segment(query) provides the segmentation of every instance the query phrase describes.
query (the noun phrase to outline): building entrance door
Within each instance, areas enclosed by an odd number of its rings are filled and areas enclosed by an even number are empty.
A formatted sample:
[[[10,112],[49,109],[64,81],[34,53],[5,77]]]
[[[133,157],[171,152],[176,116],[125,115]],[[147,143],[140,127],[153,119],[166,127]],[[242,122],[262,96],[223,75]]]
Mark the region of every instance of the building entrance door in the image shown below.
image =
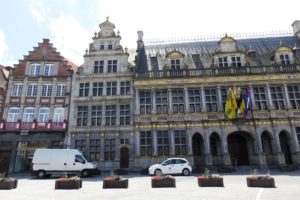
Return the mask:
[[[122,147],[120,150],[120,168],[129,168],[129,149],[126,147]]]
[[[192,138],[192,147],[193,151],[194,167],[196,170],[200,170],[204,168],[203,157],[203,140],[200,134],[198,133],[196,133]]]
[[[232,164],[240,166],[243,165],[249,165],[249,158],[246,138],[239,134],[230,134],[228,137],[228,148],[230,155],[230,156],[234,162]]]
[[[289,139],[286,133],[285,132],[281,132],[279,136],[280,137],[280,141],[281,149],[284,154],[286,164],[288,165],[292,164],[292,159],[291,152],[289,144]]]
[[[10,161],[11,153],[10,151],[0,151],[0,173],[4,173],[7,174],[9,169],[9,165]]]

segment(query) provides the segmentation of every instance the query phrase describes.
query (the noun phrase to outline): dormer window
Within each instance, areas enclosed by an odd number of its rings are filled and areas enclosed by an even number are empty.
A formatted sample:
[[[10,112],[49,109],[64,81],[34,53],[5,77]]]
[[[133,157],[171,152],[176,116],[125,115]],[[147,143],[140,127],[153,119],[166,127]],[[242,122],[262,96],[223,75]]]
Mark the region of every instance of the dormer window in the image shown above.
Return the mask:
[[[36,64],[31,64],[30,66],[29,75],[37,76],[40,75],[40,64],[34,63]]]
[[[46,76],[52,76],[54,73],[54,64],[47,64],[45,65],[44,74]]]
[[[180,70],[180,60],[178,59],[172,59],[171,62],[171,70]]]
[[[218,66],[221,67],[228,67],[228,61],[227,57],[219,57],[218,60]]]
[[[241,57],[237,56],[231,56],[232,66],[237,67],[241,67],[242,66],[241,61]]]
[[[280,54],[279,57],[282,65],[287,65],[291,64],[291,62],[288,54]]]

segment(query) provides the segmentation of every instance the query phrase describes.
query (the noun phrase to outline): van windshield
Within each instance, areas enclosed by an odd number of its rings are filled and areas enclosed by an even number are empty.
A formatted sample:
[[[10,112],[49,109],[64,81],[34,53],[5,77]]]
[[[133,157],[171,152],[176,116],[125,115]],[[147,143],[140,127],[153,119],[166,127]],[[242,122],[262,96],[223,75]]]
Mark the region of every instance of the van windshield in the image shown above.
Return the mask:
[[[75,155],[75,162],[79,162],[80,163],[85,164],[85,160],[82,155]]]

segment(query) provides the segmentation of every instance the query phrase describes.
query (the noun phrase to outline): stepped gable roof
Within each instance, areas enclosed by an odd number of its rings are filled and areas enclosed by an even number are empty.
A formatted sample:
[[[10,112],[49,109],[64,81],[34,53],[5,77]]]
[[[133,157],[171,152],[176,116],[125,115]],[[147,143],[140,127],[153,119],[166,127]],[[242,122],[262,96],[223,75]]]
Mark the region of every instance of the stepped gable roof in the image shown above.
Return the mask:
[[[269,63],[272,56],[275,50],[282,44],[283,44],[291,48],[295,46],[300,46],[300,40],[295,36],[277,36],[272,37],[253,38],[245,39],[241,39],[235,40],[237,48],[242,51],[247,52],[251,49],[251,51],[255,52],[258,59],[262,61],[262,63]],[[203,41],[199,42],[174,43],[166,44],[161,44],[145,45],[146,55],[153,56],[159,54],[165,56],[169,52],[173,50],[174,48],[179,51],[186,55],[200,54],[200,58],[207,57],[212,57],[218,48],[219,48],[218,43],[220,41]]]
[[[76,71],[77,69],[77,65],[62,56],[61,55],[56,49],[50,41],[49,39],[43,39],[42,43],[38,43],[38,47],[33,47],[33,51],[29,51],[28,55],[24,56],[23,60],[19,60],[19,64],[15,64],[14,67],[14,73],[19,74],[25,71],[27,61],[28,62],[38,62],[42,61],[47,62],[57,62],[59,63],[58,68],[66,68],[67,70],[71,70]]]

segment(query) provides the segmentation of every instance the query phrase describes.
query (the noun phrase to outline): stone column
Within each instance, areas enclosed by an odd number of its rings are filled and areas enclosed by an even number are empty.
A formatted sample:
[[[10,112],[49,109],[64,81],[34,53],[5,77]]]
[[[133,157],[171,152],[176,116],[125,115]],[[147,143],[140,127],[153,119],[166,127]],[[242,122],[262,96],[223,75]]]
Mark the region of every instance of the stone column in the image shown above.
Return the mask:
[[[289,94],[288,93],[287,84],[285,83],[284,82],[283,86],[285,97],[286,103],[286,107],[289,109],[293,108],[292,107],[290,101]]]
[[[172,90],[170,89],[168,89],[168,95],[169,99],[168,97],[169,103],[169,108],[168,113],[171,114],[173,113],[173,108],[172,110],[173,105],[171,104],[173,104],[172,100],[173,102],[172,95]]]
[[[223,157],[223,162],[224,168],[232,168],[230,155],[228,152],[227,134],[223,131],[222,132],[222,136],[221,140]]]
[[[212,156],[210,150],[210,145],[209,136],[207,131],[205,131],[204,140],[204,149],[205,159],[205,163],[208,168],[212,166]]]
[[[255,105],[255,101],[253,89],[252,85],[249,85],[250,91],[250,96],[251,104],[250,108],[254,108],[256,111],[257,109]]]
[[[255,132],[256,136],[256,144],[258,156],[259,165],[261,169],[267,168],[267,165],[265,153],[263,151],[261,137],[258,131],[255,128],[256,134]]]
[[[274,107],[272,100],[270,88],[269,84],[267,84],[266,87],[267,91],[267,95],[268,99],[269,107],[270,110],[275,108]]]
[[[192,156],[193,154],[192,138],[191,134],[187,132],[187,136],[188,148],[188,155]]]
[[[217,90],[218,94],[218,110],[221,112],[225,111],[224,110],[222,100],[222,93],[221,88],[218,84]]]
[[[116,125],[120,125],[120,104],[117,104],[116,107]]]
[[[102,105],[102,113],[101,126],[105,126],[106,122],[105,115],[106,117],[106,112],[105,114],[106,110],[106,107],[105,102],[102,102],[101,107]]]
[[[153,87],[151,91],[152,95],[152,114],[156,114],[157,113],[156,106],[156,93],[154,88]]]
[[[140,156],[140,132],[138,131],[136,131],[135,136],[135,154],[136,156]]]
[[[101,133],[100,149],[100,163],[104,163],[105,149],[105,142],[104,133]]]
[[[103,96],[106,96],[107,94],[107,83],[105,80],[103,83]]]
[[[276,146],[277,162],[277,163],[279,167],[284,166],[285,166],[285,158],[281,148],[279,134],[278,135],[275,131],[274,133]]]
[[[157,146],[157,130],[153,130],[152,133],[152,139],[153,153],[152,151],[153,155],[153,156],[157,156],[158,155]]]
[[[189,98],[188,88],[184,88],[185,102],[185,111],[186,113],[190,113],[190,109]]]
[[[202,106],[202,112],[207,112],[206,103],[205,93],[204,89],[205,89],[202,85],[201,87],[201,96],[202,102],[201,100]]]
[[[140,114],[140,107],[139,94],[139,90],[137,89],[135,89],[135,112],[134,113],[138,115]]]
[[[175,143],[174,130],[170,130],[170,155],[173,156],[175,155]]]
[[[117,87],[116,95],[117,93],[117,95],[121,95],[121,82],[120,81],[116,81]]]
[[[50,104],[54,104],[56,94],[57,88],[57,78],[53,78],[52,86],[52,90]]]

